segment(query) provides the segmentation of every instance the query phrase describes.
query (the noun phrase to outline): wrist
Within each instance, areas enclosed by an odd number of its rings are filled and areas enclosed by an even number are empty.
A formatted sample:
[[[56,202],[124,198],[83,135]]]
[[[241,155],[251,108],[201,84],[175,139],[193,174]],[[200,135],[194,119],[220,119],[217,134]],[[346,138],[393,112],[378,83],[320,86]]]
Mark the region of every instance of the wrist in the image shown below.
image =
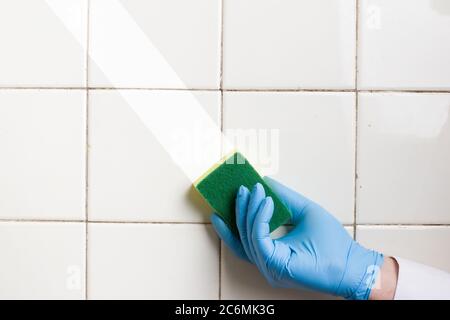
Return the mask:
[[[397,261],[391,257],[385,257],[385,261],[382,266],[378,276],[369,296],[369,300],[391,300],[394,298],[397,285],[398,275],[398,269],[399,269]]]

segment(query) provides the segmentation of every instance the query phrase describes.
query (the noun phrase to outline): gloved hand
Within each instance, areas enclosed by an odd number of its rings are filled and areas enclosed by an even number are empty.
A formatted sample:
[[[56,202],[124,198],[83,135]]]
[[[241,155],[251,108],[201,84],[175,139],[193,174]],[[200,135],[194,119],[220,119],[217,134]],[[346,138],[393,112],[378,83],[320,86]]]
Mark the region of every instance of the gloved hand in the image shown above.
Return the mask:
[[[269,233],[269,223],[273,213],[274,205],[271,197],[266,197],[262,184],[255,185],[251,192],[243,186],[239,189],[236,200],[236,221],[239,232],[239,237],[233,234],[221,218],[216,213],[211,216],[213,226],[221,238],[236,255],[256,265],[260,271],[272,286],[291,288],[308,288],[350,299],[368,299],[373,284],[384,259],[382,254],[364,248],[356,242],[352,238],[338,221],[324,209],[317,204],[272,179],[264,178],[267,183],[292,213],[292,219],[293,229],[281,238],[273,240]]]

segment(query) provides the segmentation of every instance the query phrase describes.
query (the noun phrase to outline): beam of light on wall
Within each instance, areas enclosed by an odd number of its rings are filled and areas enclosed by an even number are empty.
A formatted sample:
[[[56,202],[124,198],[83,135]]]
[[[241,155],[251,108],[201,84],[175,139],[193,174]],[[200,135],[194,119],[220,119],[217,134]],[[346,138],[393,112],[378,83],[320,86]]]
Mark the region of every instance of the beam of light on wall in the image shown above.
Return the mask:
[[[133,90],[120,90],[120,94],[129,106],[159,142],[175,163],[186,175],[190,180],[194,181],[220,159],[221,155],[232,151],[233,145],[222,133],[220,127],[205,110],[193,94],[175,95],[169,91],[162,91],[157,105],[146,105]],[[134,53],[136,60],[142,62],[140,72],[144,74],[157,74],[162,83],[175,83],[177,88],[187,89],[185,84],[161,53],[134,20],[127,10],[118,0],[108,0],[108,10],[97,13],[100,19],[108,19],[113,16],[117,23],[105,25],[100,23],[96,25],[96,33],[106,37],[114,37],[114,41],[118,41],[130,51]],[[107,49],[101,47],[89,53],[91,61],[101,70],[113,87],[119,87],[123,74],[120,69],[128,68],[126,64],[118,64]],[[79,43],[86,50],[86,45],[77,34],[70,7],[58,0],[46,0],[47,4]],[[189,148],[184,148],[189,140]]]

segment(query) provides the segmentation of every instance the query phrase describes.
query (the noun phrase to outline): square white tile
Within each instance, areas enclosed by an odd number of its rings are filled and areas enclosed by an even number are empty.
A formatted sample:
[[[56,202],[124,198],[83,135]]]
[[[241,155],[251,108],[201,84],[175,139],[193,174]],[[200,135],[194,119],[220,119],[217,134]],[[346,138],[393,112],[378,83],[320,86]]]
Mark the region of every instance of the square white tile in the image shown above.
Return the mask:
[[[450,94],[415,94],[385,93],[371,94],[360,94],[359,103],[358,169],[357,192],[357,223],[398,223],[415,224],[450,223],[450,203],[448,199],[450,184],[450,124],[449,120],[450,104]]]
[[[245,141],[246,137],[256,136],[246,149],[248,154],[243,150],[253,165],[260,168],[260,173],[270,175],[320,204],[326,208],[344,223],[353,223],[354,184],[355,114],[355,98],[353,93],[346,93],[252,92],[230,93],[224,94],[224,127],[228,135],[239,137],[234,141]],[[264,140],[266,135],[271,137]],[[254,146],[259,147],[255,152]]]
[[[249,299],[276,300],[280,299],[293,300],[310,300],[337,299],[337,297],[320,293],[305,289],[301,290],[278,288],[271,287],[259,272],[257,267],[236,257],[223,243],[222,245],[222,254],[221,293],[222,299]],[[272,233],[274,238],[278,237],[288,230],[281,228]],[[353,227],[345,227],[350,234],[353,234]]]
[[[9,90],[0,90],[0,146],[2,153],[0,160],[0,218],[17,219],[47,219],[68,220],[83,219],[85,214],[85,181],[86,121],[85,117],[86,103],[86,93],[81,90]]]
[[[2,261],[0,265],[0,299],[84,299],[85,277],[85,227],[83,223],[20,223],[0,222],[0,250],[2,257]]]
[[[96,90],[90,92],[90,126],[89,143],[90,147],[89,206],[89,218],[95,220],[109,220],[187,222],[209,221],[210,209],[193,188],[191,182],[181,168],[177,167],[164,148],[145,125],[127,102],[121,95],[124,91],[118,90]],[[189,108],[192,104],[192,98],[198,102],[198,106],[219,123],[220,103],[220,96],[219,92],[181,91],[126,90],[128,97],[131,95],[141,105],[151,108],[163,108],[168,101],[175,100]]]
[[[89,224],[88,273],[89,280],[88,295],[89,299],[217,299],[219,290],[219,242],[210,225],[168,224]]]
[[[60,0],[56,1],[34,0],[1,0],[0,5],[0,37],[1,41],[0,60],[0,86],[17,87],[15,86],[42,87],[46,86],[59,87],[85,86],[86,72],[87,17],[87,0]]]
[[[91,0],[90,9],[90,59],[89,80],[90,86],[101,87],[109,86],[120,87],[187,88],[218,88],[220,69],[220,0],[193,0],[189,1],[179,0]]]
[[[392,256],[396,256],[414,261],[450,272],[450,251],[446,249],[448,243],[450,243],[450,226],[357,226],[357,238],[359,242],[365,246],[379,251]]]
[[[450,89],[450,27],[450,2],[446,0],[433,0],[429,1],[417,0],[360,0],[360,28],[358,48],[359,89]]]
[[[356,5],[354,0],[289,0],[281,2],[276,0],[226,0],[224,4],[224,59],[224,87],[232,88],[354,88],[356,23]]]

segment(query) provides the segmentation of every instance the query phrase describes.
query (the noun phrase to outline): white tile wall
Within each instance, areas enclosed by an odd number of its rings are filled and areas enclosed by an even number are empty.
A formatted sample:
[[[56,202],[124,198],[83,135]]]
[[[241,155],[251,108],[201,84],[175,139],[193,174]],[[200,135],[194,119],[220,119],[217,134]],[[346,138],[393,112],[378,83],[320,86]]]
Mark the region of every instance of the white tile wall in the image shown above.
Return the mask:
[[[447,191],[450,187],[449,119],[450,99],[449,29],[450,6],[447,0],[274,0],[57,0],[0,0],[0,253],[0,298],[53,298],[94,299],[98,298],[281,299],[322,299],[330,297],[314,293],[270,288],[252,266],[236,259],[222,244],[222,251],[207,218],[210,211],[163,149],[120,96],[127,91],[142,106],[162,108],[167,98],[187,99],[193,96],[223,129],[278,129],[280,150],[275,177],[322,204],[347,225],[356,227],[357,239],[370,248],[420,261],[450,271],[450,253],[442,249],[449,240],[450,210]]]
[[[218,88],[220,69],[220,33],[221,17],[219,0],[153,0],[149,1],[135,0],[90,0],[90,56],[102,58],[93,61],[89,73],[90,85],[98,87],[114,86],[119,87],[188,88]],[[151,50],[142,45],[141,38],[145,40]],[[127,13],[121,14],[124,10],[115,10],[120,5]],[[164,68],[163,62],[167,63],[170,68]]]
[[[89,237],[88,268],[90,280],[88,290],[88,297],[94,299],[217,299],[219,295],[219,263],[218,254],[219,242],[210,225],[201,225],[179,224],[169,225],[147,224],[119,224],[104,223],[89,225]]]
[[[281,6],[278,0],[224,0],[224,87],[229,88],[319,88],[348,89],[354,87],[355,43],[355,0],[284,0]]]
[[[0,37],[1,41],[0,60],[0,86],[60,87],[85,86],[87,23],[87,0],[59,0],[57,4],[61,10],[61,16],[56,16],[45,0],[1,0],[0,5]],[[73,33],[66,29],[61,20],[71,25]]]
[[[375,249],[390,255],[408,259],[450,272],[450,260],[446,252],[448,243],[450,243],[450,226],[362,226],[357,228],[357,240],[364,245]]]
[[[359,223],[450,223],[450,203],[449,199],[450,181],[450,128],[449,124],[450,102],[450,94],[424,93],[363,93],[359,97],[358,144],[358,188],[357,215]]]
[[[64,223],[0,222],[0,249],[2,260],[0,267],[0,299],[84,299],[85,271],[85,225],[81,223]]]
[[[360,0],[360,27],[358,64],[359,72],[359,88],[364,89],[421,89],[446,90],[450,89],[450,40],[450,2],[445,0],[432,0],[428,1],[420,0]]]
[[[210,210],[200,198],[196,191],[192,189],[192,183],[176,165],[148,129],[120,95],[122,91],[101,90],[91,91],[89,99],[90,113],[90,129],[89,133],[90,155],[89,196],[89,217],[94,220],[189,222],[209,221]],[[188,106],[192,94],[208,114],[219,123],[220,101],[220,94],[216,92],[158,91],[148,91],[136,90],[132,92],[140,103],[153,107],[163,107],[166,99],[177,96],[179,101],[185,100]]]
[[[79,220],[84,218],[85,212],[85,149],[86,113],[85,92],[78,90],[8,90],[0,90],[0,144],[1,148],[0,169],[0,218],[19,219],[38,219]]]

